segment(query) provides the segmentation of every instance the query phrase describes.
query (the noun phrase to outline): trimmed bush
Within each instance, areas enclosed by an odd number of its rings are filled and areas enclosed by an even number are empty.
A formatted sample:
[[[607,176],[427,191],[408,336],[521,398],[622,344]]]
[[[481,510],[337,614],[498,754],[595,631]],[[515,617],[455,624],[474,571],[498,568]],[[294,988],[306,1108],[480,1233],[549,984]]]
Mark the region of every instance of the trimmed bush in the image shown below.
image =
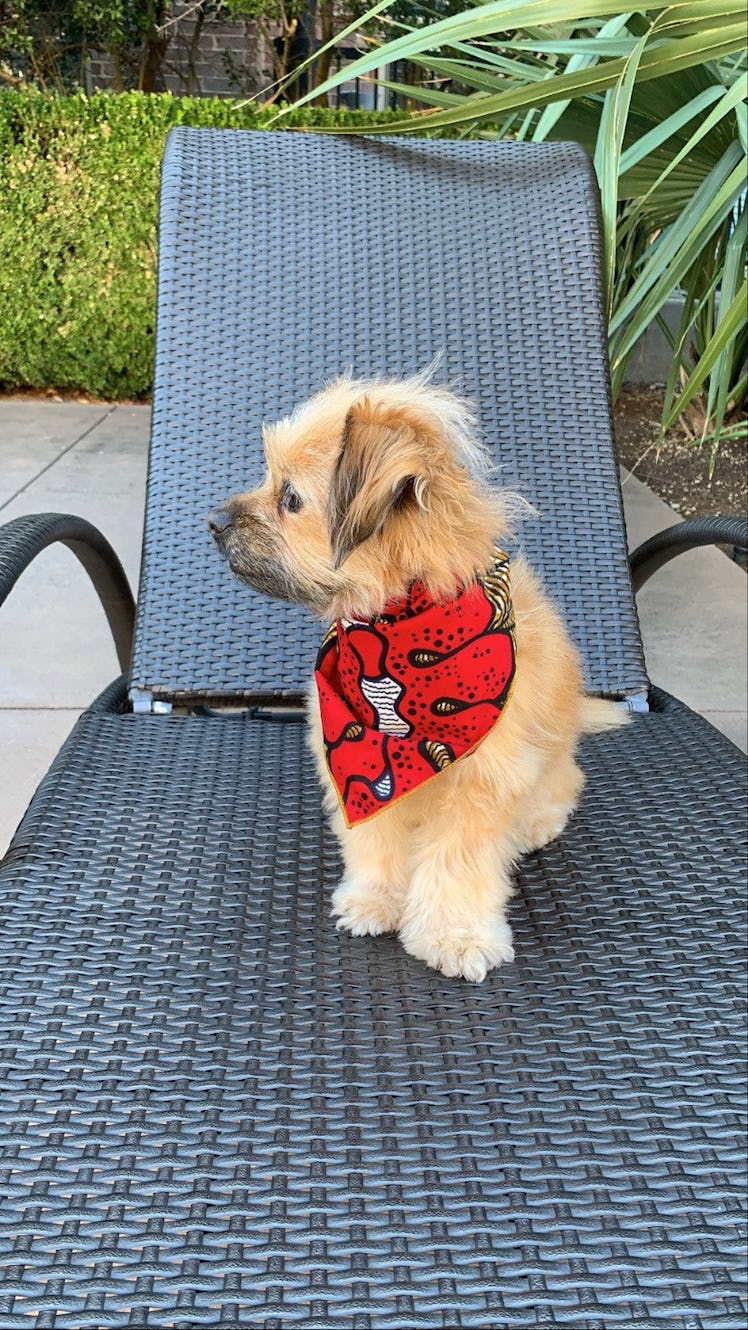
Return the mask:
[[[37,92],[0,91],[0,387],[80,389],[105,398],[142,396],[150,391],[152,378],[159,171],[166,134],[176,124],[264,129],[274,114],[248,107],[238,110],[224,100],[127,93],[53,98]],[[382,123],[398,118],[395,113],[339,112],[318,108],[290,115],[281,122],[283,128]]]

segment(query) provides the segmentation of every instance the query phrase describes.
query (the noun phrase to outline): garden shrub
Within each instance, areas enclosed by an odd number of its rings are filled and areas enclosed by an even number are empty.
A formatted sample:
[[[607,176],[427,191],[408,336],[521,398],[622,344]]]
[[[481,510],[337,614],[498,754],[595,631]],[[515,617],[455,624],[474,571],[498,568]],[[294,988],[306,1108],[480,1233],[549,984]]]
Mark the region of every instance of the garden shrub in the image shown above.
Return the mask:
[[[60,97],[29,91],[4,91],[0,93],[0,387],[50,387],[82,390],[104,398],[137,397],[149,393],[152,380],[159,170],[167,131],[174,125],[265,128],[275,113],[248,107],[237,110],[225,100],[134,93]],[[313,109],[291,114],[283,120],[281,128],[383,123],[397,114]]]

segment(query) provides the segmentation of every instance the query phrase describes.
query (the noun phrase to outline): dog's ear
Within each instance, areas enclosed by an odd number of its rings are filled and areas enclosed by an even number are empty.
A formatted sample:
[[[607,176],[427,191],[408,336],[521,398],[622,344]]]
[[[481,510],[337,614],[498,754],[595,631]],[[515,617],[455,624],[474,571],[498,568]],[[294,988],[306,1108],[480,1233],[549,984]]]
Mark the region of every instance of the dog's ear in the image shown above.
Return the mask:
[[[372,403],[369,397],[363,397],[350,408],[346,418],[340,451],[332,479],[328,511],[328,521],[334,564],[337,569],[355,548],[381,530],[390,516],[411,506],[424,506],[428,482],[425,465],[423,442],[415,425],[401,410]]]

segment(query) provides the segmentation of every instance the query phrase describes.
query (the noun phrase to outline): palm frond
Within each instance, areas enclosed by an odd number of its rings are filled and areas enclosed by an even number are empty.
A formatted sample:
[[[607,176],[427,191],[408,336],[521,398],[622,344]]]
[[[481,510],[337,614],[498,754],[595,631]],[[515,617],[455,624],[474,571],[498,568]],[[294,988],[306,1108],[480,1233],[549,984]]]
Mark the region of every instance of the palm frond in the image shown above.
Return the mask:
[[[610,316],[611,361],[614,391],[621,385],[630,350],[647,325],[662,318],[667,300],[682,290],[684,319],[673,341],[673,365],[666,389],[663,429],[698,399],[703,405],[705,434],[718,440],[730,409],[742,401],[747,391],[745,313],[746,227],[746,162],[748,150],[745,0],[679,0],[624,12],[612,0],[495,0],[419,26],[399,25],[391,41],[370,40],[366,52],[295,103],[296,108],[353,77],[374,77],[382,67],[404,59],[423,74],[417,86],[383,81],[419,106],[387,125],[386,132],[442,132],[536,139],[575,138],[593,157],[601,191],[606,289]],[[363,26],[387,9],[390,0],[381,0],[359,20]]]

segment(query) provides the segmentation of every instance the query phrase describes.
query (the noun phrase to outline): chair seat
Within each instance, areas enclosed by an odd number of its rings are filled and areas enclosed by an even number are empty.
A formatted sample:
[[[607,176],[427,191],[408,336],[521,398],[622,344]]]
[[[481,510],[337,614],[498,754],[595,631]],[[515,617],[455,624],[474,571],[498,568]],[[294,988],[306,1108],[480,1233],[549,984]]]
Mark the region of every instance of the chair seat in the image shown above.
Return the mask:
[[[440,977],[406,955],[395,938],[353,939],[333,928],[328,899],[339,872],[336,845],[324,824],[303,726],[256,719],[88,714],[81,719],[21,826],[2,871],[1,1005],[4,1020],[1,1113],[7,1132],[0,1203],[4,1282],[0,1284],[0,1325],[67,1328],[240,1326],[410,1330],[416,1327],[631,1326],[745,1327],[741,1089],[742,763],[727,740],[673,702],[621,731],[586,739],[582,755],[589,781],[580,809],[560,841],[523,861],[510,914],[518,958],[476,987]]]

